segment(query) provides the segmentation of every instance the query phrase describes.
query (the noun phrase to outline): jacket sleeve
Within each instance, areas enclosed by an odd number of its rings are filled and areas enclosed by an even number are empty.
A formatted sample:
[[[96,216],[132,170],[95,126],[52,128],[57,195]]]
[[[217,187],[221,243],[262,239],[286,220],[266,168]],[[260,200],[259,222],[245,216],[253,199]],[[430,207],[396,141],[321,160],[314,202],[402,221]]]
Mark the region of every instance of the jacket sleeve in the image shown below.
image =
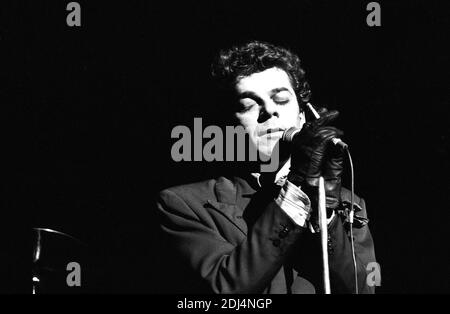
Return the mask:
[[[196,211],[205,209],[191,208],[179,195],[169,189],[160,193],[157,205],[161,218],[161,225],[163,233],[168,237],[172,249],[174,249],[182,262],[202,278],[214,293],[261,293],[268,286],[283,264],[289,250],[303,231],[278,206],[274,201],[269,203],[255,223],[248,231],[247,235],[241,243],[237,245],[226,241],[220,234],[217,229],[203,222]]]
[[[344,224],[344,218],[338,215],[329,226],[329,255],[330,275],[331,289],[332,293],[355,293],[355,275],[350,237],[350,233],[348,229]],[[376,262],[373,240],[369,229],[368,224],[358,227],[353,226],[353,232],[358,284],[358,293],[374,293],[376,288],[371,284],[367,284],[367,267],[369,263]],[[364,218],[367,218],[366,208],[364,200],[360,198],[359,205],[362,210],[357,213]]]

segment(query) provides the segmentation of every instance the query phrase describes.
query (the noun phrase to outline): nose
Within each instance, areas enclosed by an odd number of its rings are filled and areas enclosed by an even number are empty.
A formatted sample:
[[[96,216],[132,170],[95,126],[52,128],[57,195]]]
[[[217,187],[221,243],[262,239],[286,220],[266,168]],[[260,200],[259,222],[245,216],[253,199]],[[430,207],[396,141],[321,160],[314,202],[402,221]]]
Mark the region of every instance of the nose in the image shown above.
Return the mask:
[[[259,123],[262,123],[269,119],[273,116],[279,117],[279,109],[277,105],[272,101],[265,101],[261,107],[261,108],[258,120]]]

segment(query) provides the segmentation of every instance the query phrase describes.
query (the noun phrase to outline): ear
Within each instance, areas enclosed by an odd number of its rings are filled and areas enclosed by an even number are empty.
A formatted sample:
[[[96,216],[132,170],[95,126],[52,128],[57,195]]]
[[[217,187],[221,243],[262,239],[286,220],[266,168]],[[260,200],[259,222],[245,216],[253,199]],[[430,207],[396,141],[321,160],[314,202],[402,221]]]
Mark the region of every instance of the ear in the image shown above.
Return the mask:
[[[304,122],[306,118],[305,115],[305,111],[301,111],[303,112],[300,112],[299,116],[302,121]]]
[[[305,111],[301,111],[303,112],[300,112],[299,117],[299,124],[300,124],[299,126],[301,129],[306,122],[306,120]]]

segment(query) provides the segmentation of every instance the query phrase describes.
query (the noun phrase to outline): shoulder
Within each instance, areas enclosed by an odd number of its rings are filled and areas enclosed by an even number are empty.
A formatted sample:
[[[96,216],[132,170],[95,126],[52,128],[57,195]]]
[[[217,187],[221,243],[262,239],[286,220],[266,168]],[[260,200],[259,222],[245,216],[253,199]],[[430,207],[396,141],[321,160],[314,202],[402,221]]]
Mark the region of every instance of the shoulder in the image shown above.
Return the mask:
[[[355,214],[355,221],[358,220],[361,224],[362,225],[366,225],[368,222],[368,215],[364,198],[361,197],[355,194],[353,199]],[[341,203],[343,207],[341,207],[348,210],[350,209],[351,201],[351,190],[342,187],[341,192]]]
[[[220,177],[203,181],[170,187],[159,192],[157,199],[158,206],[160,209],[178,212],[203,212],[206,204],[210,201],[216,201],[218,198],[218,185],[220,188],[222,182],[227,179]]]
[[[177,198],[185,200],[210,198],[214,197],[214,189],[218,179],[210,179],[203,181],[175,186],[167,188],[159,192],[159,198],[163,200],[174,198]]]
[[[341,198],[343,203],[346,203],[351,204],[351,190],[350,190],[346,188],[342,187],[341,192]],[[363,208],[365,207],[365,203],[364,199],[355,193],[353,201],[355,205],[357,205]]]

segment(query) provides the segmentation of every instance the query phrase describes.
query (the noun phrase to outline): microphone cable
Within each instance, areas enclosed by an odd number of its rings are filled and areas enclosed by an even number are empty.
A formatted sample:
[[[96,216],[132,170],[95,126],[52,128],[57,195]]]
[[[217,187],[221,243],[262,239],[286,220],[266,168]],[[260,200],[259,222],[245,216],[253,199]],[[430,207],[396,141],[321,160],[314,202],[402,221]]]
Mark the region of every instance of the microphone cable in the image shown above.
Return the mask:
[[[350,239],[351,243],[352,257],[354,270],[355,290],[355,294],[359,294],[358,283],[357,267],[356,260],[354,243],[353,230],[354,208],[354,170],[352,158],[349,150],[347,146],[346,150],[350,166],[351,180],[351,201],[349,217]]]

